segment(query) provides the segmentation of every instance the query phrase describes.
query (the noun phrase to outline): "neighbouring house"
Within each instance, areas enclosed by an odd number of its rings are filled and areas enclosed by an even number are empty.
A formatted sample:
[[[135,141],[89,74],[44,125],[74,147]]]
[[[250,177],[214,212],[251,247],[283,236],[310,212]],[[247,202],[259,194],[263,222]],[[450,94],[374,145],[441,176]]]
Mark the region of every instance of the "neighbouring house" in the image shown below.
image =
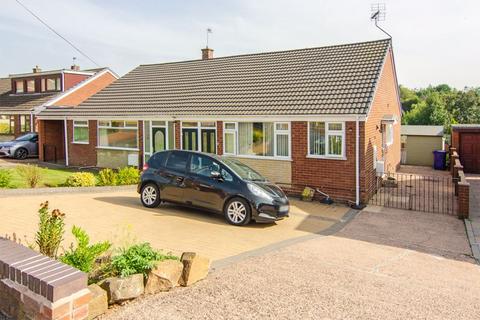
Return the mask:
[[[43,130],[43,135],[40,136],[39,149],[40,154],[47,153],[47,159],[64,159],[63,152],[63,121],[51,121],[48,127],[40,127],[35,116],[47,106],[58,105],[75,106],[116,80],[119,77],[108,68],[102,68],[87,70],[81,70],[77,65],[73,65],[70,69],[42,71],[37,65],[31,73],[13,74],[6,78],[0,79],[0,140],[9,140],[27,132],[38,132]],[[45,137],[49,137],[49,144],[45,144]]]
[[[460,158],[460,161],[463,166],[466,173],[480,173],[480,124],[457,124],[452,126],[452,130],[451,141],[452,147],[456,148]]]
[[[402,164],[424,166],[432,166],[434,160],[433,151],[438,150],[444,150],[445,143],[443,126],[411,125],[401,125],[401,156]]]
[[[39,114],[41,124],[67,119],[67,164],[76,165],[106,167],[141,166],[154,152],[167,149],[198,150],[237,158],[256,169],[272,181],[292,185],[317,187],[337,199],[365,203],[375,189],[376,173],[383,171],[395,171],[400,164],[400,133],[401,109],[392,48],[390,39],[369,42],[213,58],[213,49],[202,49],[202,59],[178,62],[141,65],[76,107],[48,107]]]

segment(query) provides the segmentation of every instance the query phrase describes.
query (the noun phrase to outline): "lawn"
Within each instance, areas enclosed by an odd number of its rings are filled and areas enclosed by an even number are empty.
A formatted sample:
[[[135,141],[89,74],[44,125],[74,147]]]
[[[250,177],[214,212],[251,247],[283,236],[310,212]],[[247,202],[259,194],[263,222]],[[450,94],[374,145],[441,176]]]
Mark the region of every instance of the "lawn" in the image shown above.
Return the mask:
[[[42,176],[40,182],[39,187],[55,187],[62,186],[65,182],[68,177],[75,171],[67,169],[55,169],[41,168]],[[5,169],[11,172],[12,179],[10,184],[10,188],[26,188],[28,187],[25,181],[15,168]]]

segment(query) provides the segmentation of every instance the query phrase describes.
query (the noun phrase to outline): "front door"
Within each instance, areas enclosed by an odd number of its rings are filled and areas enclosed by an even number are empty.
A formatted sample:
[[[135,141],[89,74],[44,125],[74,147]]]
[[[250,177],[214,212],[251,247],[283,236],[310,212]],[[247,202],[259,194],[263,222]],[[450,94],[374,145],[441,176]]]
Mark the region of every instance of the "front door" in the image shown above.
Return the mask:
[[[460,133],[460,160],[464,168],[465,172],[470,173],[480,173],[480,133]]]
[[[183,128],[182,131],[182,149],[184,150],[197,151],[198,149],[197,142],[198,144],[198,138],[197,134],[198,132],[196,128]]]
[[[152,127],[152,136],[153,152],[157,152],[166,150],[166,128],[160,127]]]
[[[211,153],[216,153],[216,133],[215,129],[201,129],[201,146],[202,146],[201,150],[202,152]]]

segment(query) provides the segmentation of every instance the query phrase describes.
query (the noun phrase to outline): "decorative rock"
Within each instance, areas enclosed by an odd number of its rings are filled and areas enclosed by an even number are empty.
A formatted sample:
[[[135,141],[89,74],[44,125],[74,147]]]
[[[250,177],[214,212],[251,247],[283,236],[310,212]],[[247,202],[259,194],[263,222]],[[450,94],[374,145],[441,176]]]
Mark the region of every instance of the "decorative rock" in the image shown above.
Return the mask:
[[[152,294],[163,291],[168,291],[174,287],[177,286],[183,270],[183,263],[177,260],[170,260],[170,259],[159,262],[155,268],[150,271],[145,287],[145,294]]]
[[[208,258],[200,256],[194,252],[184,252],[181,257],[181,261],[183,264],[183,272],[179,282],[183,286],[188,286],[198,281],[203,279],[207,276],[209,271],[210,261]]]
[[[101,282],[100,286],[107,291],[108,299],[108,303],[111,304],[122,302],[122,301],[136,298],[143,294],[144,290],[144,280],[142,274],[135,274],[128,277],[123,278],[119,278],[115,277],[108,278]]]
[[[93,319],[105,313],[108,309],[108,301],[107,292],[98,285],[97,284],[93,284],[87,287],[91,293],[91,299],[89,303],[89,308],[88,306],[89,311],[88,320]]]

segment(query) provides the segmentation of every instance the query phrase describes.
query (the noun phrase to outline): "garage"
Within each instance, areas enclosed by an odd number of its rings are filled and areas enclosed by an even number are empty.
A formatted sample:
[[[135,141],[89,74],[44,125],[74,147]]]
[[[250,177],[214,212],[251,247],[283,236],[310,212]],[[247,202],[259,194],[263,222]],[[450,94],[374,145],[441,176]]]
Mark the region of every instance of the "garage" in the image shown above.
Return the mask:
[[[480,173],[480,124],[461,124],[457,125],[452,125],[452,146],[456,148],[458,152],[460,159],[466,173]]]
[[[402,125],[401,130],[401,163],[405,165],[426,166],[433,166],[433,151],[438,150],[444,150],[444,133],[443,126],[406,125]]]

